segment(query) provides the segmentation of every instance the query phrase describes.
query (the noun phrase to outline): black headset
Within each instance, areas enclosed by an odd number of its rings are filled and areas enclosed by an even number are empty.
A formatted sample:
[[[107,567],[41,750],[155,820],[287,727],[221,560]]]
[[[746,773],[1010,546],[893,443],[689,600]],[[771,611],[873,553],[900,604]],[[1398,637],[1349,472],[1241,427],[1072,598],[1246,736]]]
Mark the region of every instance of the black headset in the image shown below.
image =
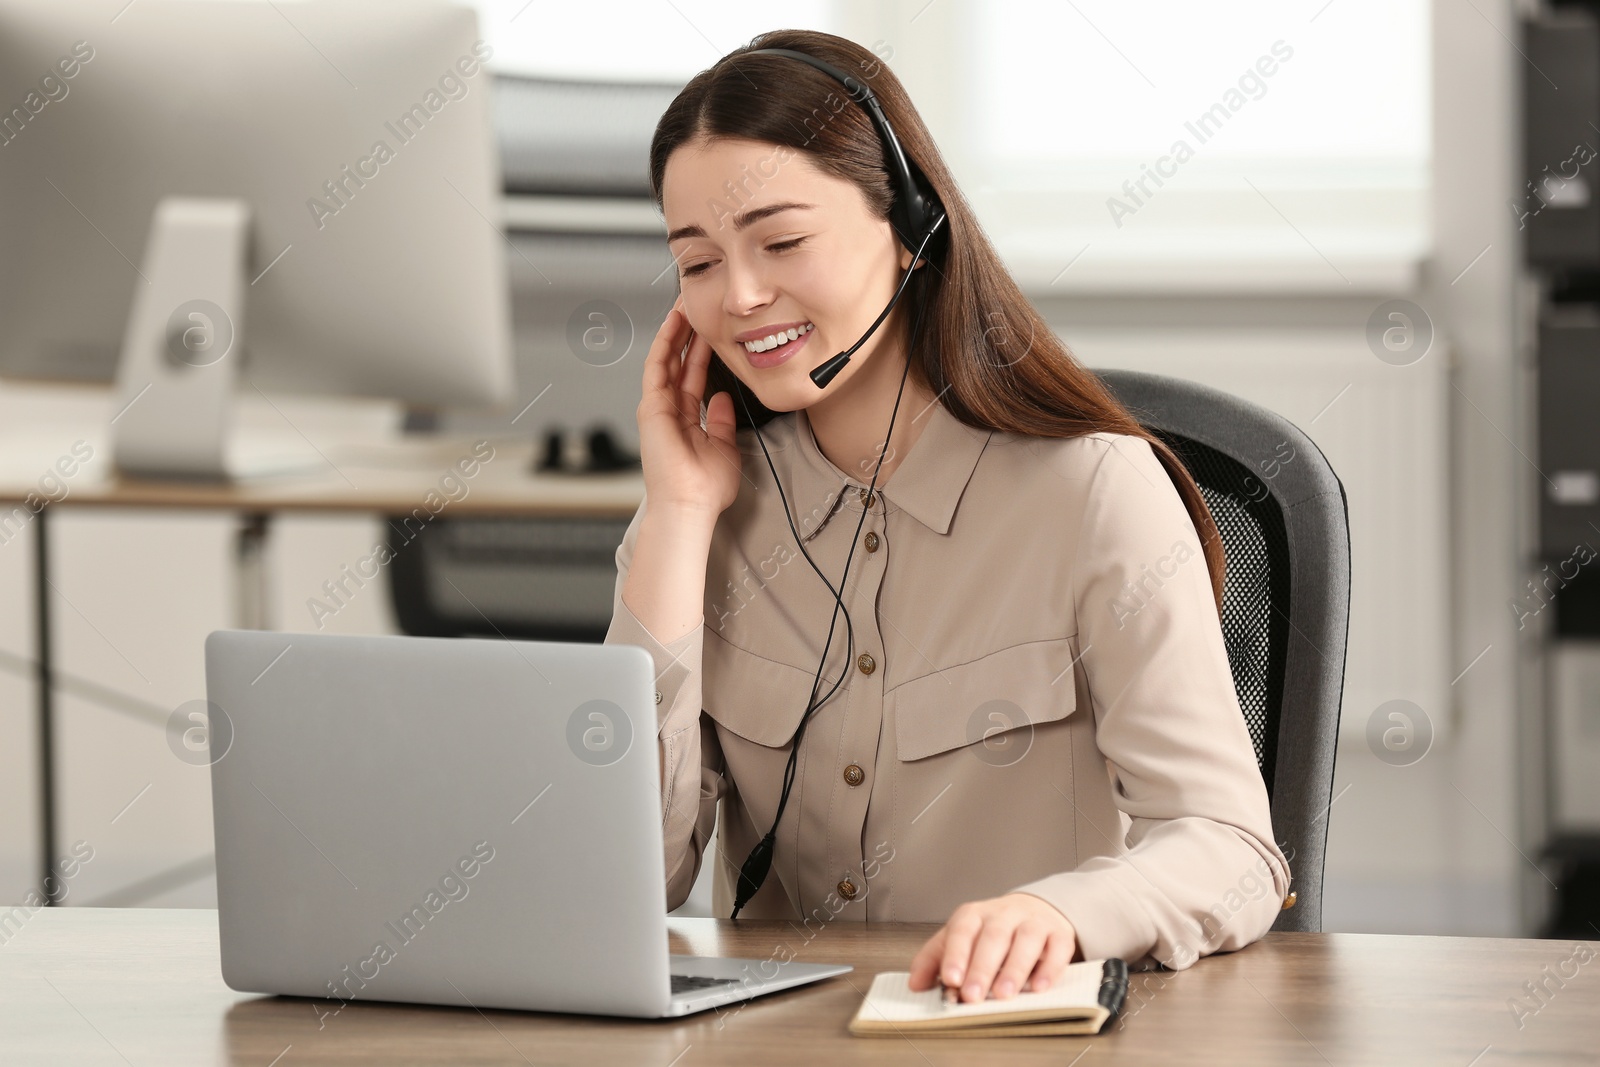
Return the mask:
[[[947,222],[944,207],[925,178],[905,154],[873,91],[861,81],[808,53],[782,48],[765,48],[744,54],[778,54],[809,64],[842,84],[852,99],[864,107],[878,131],[885,147],[885,162],[896,192],[888,217],[899,241],[914,255],[892,299],[858,342],[809,372],[816,387],[825,388],[891,312],[905,290],[917,264]],[[819,702],[816,695],[840,611],[844,610],[841,595],[816,566],[796,529],[783,488],[741,388],[735,390],[767,460],[784,507],[785,517],[803,556],[834,597],[835,607],[821,659],[818,663],[808,704],[792,740],[778,806],[771,827],[741,866],[731,919],[736,917],[761,886],[770,871],[777,831],[796,776],[798,752],[809,718],[843,683],[853,651],[853,626],[846,610],[847,637],[846,670]],[[874,495],[878,472],[888,445],[921,324],[923,307],[918,301],[906,363],[885,441],[863,500],[865,505],[850,547],[840,585],[844,586],[859,534]]]
[[[808,53],[784,48],[765,48],[752,51],[746,55],[772,54],[785,56],[806,63],[840,82],[852,99],[862,106],[877,129],[884,146],[887,167],[896,192],[888,214],[891,224],[902,244],[913,253],[913,260],[893,298],[865,334],[849,349],[836,355],[809,373],[818,388],[824,388],[887,317],[903,292],[918,258],[931,246],[935,254],[940,246],[933,239],[947,222],[945,209],[920,170],[905,154],[876,96],[865,83]]]

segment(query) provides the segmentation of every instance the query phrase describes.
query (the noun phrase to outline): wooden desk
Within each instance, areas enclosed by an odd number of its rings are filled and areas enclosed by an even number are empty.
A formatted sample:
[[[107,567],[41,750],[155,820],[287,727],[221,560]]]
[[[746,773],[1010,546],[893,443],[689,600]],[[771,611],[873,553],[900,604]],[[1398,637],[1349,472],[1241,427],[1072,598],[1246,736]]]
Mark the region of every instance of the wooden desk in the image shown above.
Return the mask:
[[[39,887],[58,859],[54,749],[54,649],[51,641],[49,519],[61,507],[209,509],[239,512],[241,519],[236,555],[241,573],[242,628],[269,628],[264,614],[261,564],[272,515],[281,512],[420,514],[415,526],[430,517],[546,516],[567,515],[630,517],[643,499],[644,479],[639,471],[587,476],[537,474],[531,470],[535,444],[528,438],[492,439],[493,459],[470,466],[474,475],[464,477],[456,465],[479,456],[472,437],[427,435],[407,438],[346,440],[310,454],[299,448],[299,462],[323,465],[293,473],[256,476],[230,483],[158,481],[107,476],[108,462],[97,463],[98,473],[80,472],[61,478],[68,495],[33,512],[41,494],[40,477],[63,453],[64,441],[21,442],[0,457],[0,524],[6,541],[31,525],[34,570],[39,798]],[[96,455],[110,456],[105,442],[97,442]]]
[[[65,479],[68,496],[40,512],[40,518],[53,507],[191,508],[251,512],[301,511],[407,513],[418,506],[460,459],[473,459],[472,436],[425,435],[385,440],[350,440],[326,448],[321,469],[255,476],[233,483],[165,481],[82,474]],[[537,474],[531,471],[535,443],[525,438],[491,438],[494,456],[470,478],[457,477],[469,490],[462,499],[448,503],[440,514],[450,517],[565,514],[631,516],[643,498],[642,472],[579,476]],[[0,457],[0,507],[20,504],[39,492],[38,477],[56,455],[40,447],[32,455]]]
[[[785,944],[802,960],[852,962],[857,970],[838,979],[673,1021],[647,1021],[359,1002],[323,1018],[338,1002],[238,994],[226,988],[220,978],[215,911],[38,909],[15,932],[0,926],[0,1063],[268,1064],[621,1064],[660,1067],[894,1064],[909,1067],[985,1064],[1103,1067],[1111,1064],[1327,1065],[1384,1064],[1489,1067],[1514,1060],[1553,1064],[1595,1063],[1600,1057],[1600,956],[1567,965],[1564,984],[1518,1027],[1507,1001],[1531,1001],[1522,984],[1559,971],[1575,947],[1566,942],[1366,935],[1273,934],[1242,952],[1204,958],[1187,972],[1136,975],[1124,1017],[1096,1037],[994,1039],[854,1038],[845,1030],[875,972],[902,969],[936,925],[838,923],[807,933],[788,923],[670,918],[673,952],[770,958]]]

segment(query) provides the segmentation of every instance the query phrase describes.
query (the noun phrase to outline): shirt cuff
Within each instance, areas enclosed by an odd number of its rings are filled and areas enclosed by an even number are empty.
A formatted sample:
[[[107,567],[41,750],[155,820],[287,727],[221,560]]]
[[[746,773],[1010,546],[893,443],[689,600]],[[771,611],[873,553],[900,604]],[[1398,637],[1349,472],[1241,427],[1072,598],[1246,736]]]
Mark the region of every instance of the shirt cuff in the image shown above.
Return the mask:
[[[1158,940],[1155,925],[1128,887],[1119,884],[1116,869],[1092,870],[1081,869],[1055,874],[1016,888],[1011,892],[1027,893],[1042,899],[1060,911],[1073,925],[1082,959],[1120,958],[1132,965],[1147,956]],[[1197,957],[1160,962],[1174,969],[1188,967]]]

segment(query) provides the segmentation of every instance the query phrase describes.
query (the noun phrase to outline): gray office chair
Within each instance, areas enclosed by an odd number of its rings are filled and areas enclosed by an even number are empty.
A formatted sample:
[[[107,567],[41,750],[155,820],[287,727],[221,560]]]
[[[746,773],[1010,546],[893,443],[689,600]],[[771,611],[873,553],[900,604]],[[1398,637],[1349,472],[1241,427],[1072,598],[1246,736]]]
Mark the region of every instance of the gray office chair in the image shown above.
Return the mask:
[[[1274,930],[1320,931],[1325,850],[1346,651],[1351,573],[1346,497],[1342,484],[1317,446],[1287,419],[1221,391],[1186,380],[1133,371],[1094,371],[1141,423],[1171,447],[1197,482],[1222,536],[1227,562],[1221,625],[1235,686],[1270,799],[1273,826],[1280,845],[1291,856],[1296,904],[1280,913]]]

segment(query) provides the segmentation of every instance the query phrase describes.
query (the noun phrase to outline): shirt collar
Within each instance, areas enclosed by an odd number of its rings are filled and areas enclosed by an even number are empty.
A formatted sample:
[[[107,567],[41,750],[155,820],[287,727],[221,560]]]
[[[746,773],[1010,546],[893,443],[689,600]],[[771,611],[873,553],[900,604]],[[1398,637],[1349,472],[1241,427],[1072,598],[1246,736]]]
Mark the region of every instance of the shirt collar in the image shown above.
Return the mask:
[[[933,532],[947,535],[956,508],[993,431],[976,429],[957,420],[941,403],[934,402],[914,418],[928,423],[881,491],[887,511],[899,506]],[[809,533],[815,533],[837,507],[839,494],[843,491],[845,507],[859,511],[862,506],[858,493],[871,482],[870,470],[862,477],[851,477],[834,465],[818,448],[805,409],[799,409],[793,422],[793,435],[799,460],[791,465],[790,477],[797,490],[791,504],[800,508],[800,501],[826,502],[814,523],[808,522]]]

